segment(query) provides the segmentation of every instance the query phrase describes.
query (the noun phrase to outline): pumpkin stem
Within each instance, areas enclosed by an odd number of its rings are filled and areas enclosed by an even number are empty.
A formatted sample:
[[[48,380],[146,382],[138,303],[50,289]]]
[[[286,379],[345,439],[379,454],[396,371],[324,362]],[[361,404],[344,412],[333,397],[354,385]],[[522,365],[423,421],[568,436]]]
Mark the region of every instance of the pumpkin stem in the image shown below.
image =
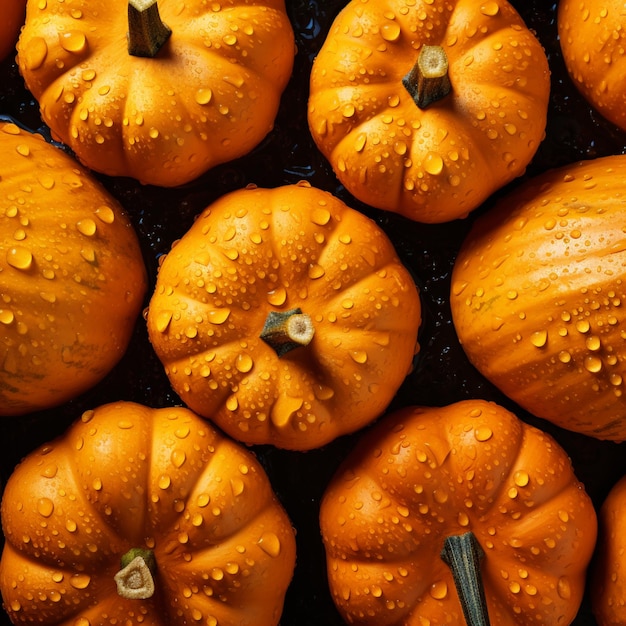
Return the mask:
[[[462,535],[446,537],[441,555],[442,560],[450,567],[461,603],[467,626],[489,626],[490,624],[480,569],[480,562],[484,555],[483,550],[472,532],[468,532]]]
[[[444,49],[440,46],[423,45],[414,67],[403,77],[402,83],[420,109],[424,109],[447,95],[451,90],[451,85],[448,74],[448,60]]]
[[[303,313],[299,307],[291,310],[280,312],[270,310],[261,333],[260,338],[273,348],[279,357],[296,348],[308,345],[312,339],[315,331],[312,321],[309,315]]]
[[[154,577],[156,570],[156,562],[153,551],[139,548],[133,548],[122,556],[120,563],[121,569],[114,577],[117,587],[117,592],[122,598],[129,599],[147,599],[153,596],[155,590]]]
[[[158,7],[157,0],[128,0],[128,53],[133,56],[154,58],[171,34],[171,29],[161,20]]]

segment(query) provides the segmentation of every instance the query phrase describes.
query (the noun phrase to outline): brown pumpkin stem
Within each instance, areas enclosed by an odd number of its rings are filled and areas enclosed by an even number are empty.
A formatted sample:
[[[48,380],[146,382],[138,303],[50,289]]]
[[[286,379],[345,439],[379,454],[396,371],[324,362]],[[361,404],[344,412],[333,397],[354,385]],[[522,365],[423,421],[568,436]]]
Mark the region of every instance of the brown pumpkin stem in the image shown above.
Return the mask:
[[[423,45],[414,67],[403,77],[402,83],[420,109],[424,109],[446,96],[451,90],[451,85],[448,74],[448,60],[444,49],[440,46]]]
[[[140,548],[133,548],[123,555],[120,563],[121,569],[114,577],[117,587],[117,592],[122,598],[129,599],[149,599],[154,593],[155,589],[154,578],[156,571],[156,562],[153,551]]]
[[[308,345],[312,339],[315,331],[311,318],[299,308],[281,312],[269,311],[260,338],[273,348],[279,357],[296,348]]]
[[[171,30],[161,19],[158,8],[157,0],[129,0],[128,5],[128,53],[133,56],[154,58],[171,34]]]
[[[440,557],[451,569],[458,595],[461,603],[467,626],[489,626],[490,624],[480,568],[480,563],[485,554],[474,535],[471,531],[462,535],[446,537]]]

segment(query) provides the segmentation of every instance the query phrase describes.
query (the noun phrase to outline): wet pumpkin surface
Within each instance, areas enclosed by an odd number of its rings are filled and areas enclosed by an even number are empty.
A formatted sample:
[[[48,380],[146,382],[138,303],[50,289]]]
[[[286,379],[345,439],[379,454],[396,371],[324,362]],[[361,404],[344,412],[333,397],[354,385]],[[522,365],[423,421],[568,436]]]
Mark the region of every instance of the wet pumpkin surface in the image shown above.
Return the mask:
[[[205,206],[222,195],[251,183],[271,187],[305,180],[340,197],[351,206],[374,218],[389,236],[421,290],[424,321],[420,333],[421,352],[415,366],[390,406],[390,410],[413,404],[441,405],[476,397],[499,402],[520,417],[554,435],[571,457],[577,477],[584,483],[595,504],[599,505],[617,479],[626,473],[626,460],[621,446],[566,432],[529,416],[505,398],[470,366],[454,334],[448,302],[451,270],[457,251],[473,220],[493,204],[491,198],[468,219],[441,225],[419,225],[397,215],[382,213],[354,200],[340,185],[307,132],[306,103],[310,65],[343,1],[287,0],[298,48],[294,73],[284,95],[274,130],[247,157],[219,166],[179,190],[144,187],[131,180],[99,177],[127,210],[140,237],[151,285],[154,285],[159,257],[168,251],[172,242],[182,236]],[[317,450],[301,453],[260,446],[254,448],[297,529],[298,561],[295,576],[288,593],[281,623],[285,626],[342,625],[342,621],[334,607],[326,583],[324,554],[319,531],[318,514],[321,495],[338,465],[355,444],[358,436],[345,436]],[[19,460],[38,445],[60,434],[85,410],[113,400],[130,400],[157,407],[179,403],[148,340],[144,320],[139,318],[130,348],[119,366],[93,390],[58,409],[0,421],[0,444],[2,451],[0,482],[2,486]],[[527,176],[581,159],[625,152],[626,135],[592,111],[567,78],[558,46],[555,2],[514,0],[513,4],[538,36],[547,53],[552,75],[552,89],[546,137],[527,170]],[[35,102],[25,89],[14,62],[9,58],[0,65],[0,113],[32,129],[43,129]],[[573,624],[591,626],[595,623],[586,600]],[[7,615],[0,614],[0,625],[10,624]],[[518,179],[501,192],[509,191],[522,181]]]

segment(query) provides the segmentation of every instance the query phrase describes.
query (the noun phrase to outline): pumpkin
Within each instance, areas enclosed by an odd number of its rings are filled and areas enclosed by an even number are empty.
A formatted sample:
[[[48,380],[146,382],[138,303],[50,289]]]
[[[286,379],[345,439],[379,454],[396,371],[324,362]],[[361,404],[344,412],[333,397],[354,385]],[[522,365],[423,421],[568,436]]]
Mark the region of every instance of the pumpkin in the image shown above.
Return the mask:
[[[82,393],[96,384],[117,364],[126,350],[142,308],[147,288],[147,276],[138,240],[131,223],[118,202],[68,155],[38,135],[32,134],[11,123],[0,123],[0,283],[0,415],[17,415],[58,405]]]
[[[624,513],[626,505],[626,477],[622,477],[614,484],[600,507],[598,518],[599,526],[598,541],[589,584],[591,608],[599,626],[617,625],[626,623],[626,607],[623,602],[626,595],[626,543],[622,529],[625,518]]]
[[[192,410],[212,420],[235,439],[251,444],[268,444],[295,450],[313,449],[367,424],[385,410],[411,368],[416,351],[421,312],[418,288],[398,257],[389,239],[375,222],[327,192],[303,183],[267,189],[252,186],[226,194],[207,207],[162,261],[148,309],[147,324],[150,339],[175,391]]]
[[[15,51],[15,45],[17,42],[20,29],[24,22],[25,18],[25,10],[26,0],[6,0],[3,4],[3,18],[0,22],[0,60],[5,59],[13,51]]]
[[[626,253],[624,222],[626,157],[620,155],[579,162],[551,170],[529,180],[503,198],[472,226],[454,262],[450,301],[453,322],[460,341],[471,363],[506,395],[533,414],[567,429],[602,439],[620,441],[626,438],[626,409],[623,396],[626,367],[624,350]]]
[[[599,4],[592,1],[570,0],[561,0],[558,4],[557,23],[560,46],[566,69],[573,83],[589,104],[608,120],[622,129],[626,131],[626,112],[624,108],[624,100],[626,96],[626,61],[624,57],[624,48],[626,44],[626,36],[623,31],[624,23],[624,4],[618,0],[608,0]]]
[[[295,49],[293,32],[282,0],[224,0],[216,4],[195,0],[183,4],[150,0],[116,0],[104,3],[93,0],[68,0],[63,3],[28,1],[26,20],[18,45],[18,65],[27,87],[38,100],[43,118],[57,139],[67,144],[87,167],[108,175],[133,177],[144,183],[168,187],[188,183],[213,166],[246,154],[271,131],[282,92],[291,74]]]
[[[577,480],[566,452],[547,434],[527,424],[501,406],[482,400],[464,400],[441,408],[409,406],[388,415],[363,436],[332,478],[321,501],[320,518],[331,594],[346,623],[378,626],[406,624],[530,625],[571,624],[583,597],[586,570],[596,543],[597,522],[593,505],[582,484]]]
[[[5,607],[13,623],[82,624],[142,623],[153,626],[173,626],[196,623],[230,626],[276,626],[295,564],[294,530],[256,457],[225,437],[192,412],[181,407],[154,409],[130,402],[117,402],[86,411],[62,436],[30,453],[9,477],[2,501],[2,524],[6,541],[0,563],[0,586]]]
[[[308,120],[312,137],[341,182],[353,196],[376,208],[399,213],[418,222],[438,223],[464,217],[498,189],[524,172],[544,136],[550,87],[548,63],[543,48],[507,0],[494,0],[489,2],[428,0],[351,0],[337,16],[311,70]]]

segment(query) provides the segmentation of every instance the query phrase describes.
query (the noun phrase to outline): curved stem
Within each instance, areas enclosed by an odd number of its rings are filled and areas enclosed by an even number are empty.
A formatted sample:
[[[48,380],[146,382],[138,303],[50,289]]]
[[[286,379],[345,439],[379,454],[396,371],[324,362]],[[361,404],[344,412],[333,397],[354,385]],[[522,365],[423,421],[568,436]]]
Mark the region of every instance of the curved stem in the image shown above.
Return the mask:
[[[138,548],[133,548],[123,555],[120,563],[121,569],[114,577],[117,587],[117,592],[122,598],[129,599],[147,599],[153,596],[155,590],[154,577],[156,570],[156,561],[153,552],[150,550]]]
[[[302,312],[299,308],[281,312],[269,311],[260,338],[273,348],[279,357],[296,348],[308,345],[313,337],[315,330],[310,316]]]
[[[158,7],[157,0],[128,0],[128,53],[133,56],[154,58],[171,34],[170,28],[161,20]]]
[[[433,46],[423,45],[414,67],[406,74],[401,81],[419,108],[424,109],[447,95],[451,90],[451,85],[448,74],[448,60],[444,49],[440,46]]]
[[[451,568],[467,626],[489,626],[490,624],[480,569],[480,561],[484,556],[484,552],[471,531],[462,535],[446,537],[440,558]]]

